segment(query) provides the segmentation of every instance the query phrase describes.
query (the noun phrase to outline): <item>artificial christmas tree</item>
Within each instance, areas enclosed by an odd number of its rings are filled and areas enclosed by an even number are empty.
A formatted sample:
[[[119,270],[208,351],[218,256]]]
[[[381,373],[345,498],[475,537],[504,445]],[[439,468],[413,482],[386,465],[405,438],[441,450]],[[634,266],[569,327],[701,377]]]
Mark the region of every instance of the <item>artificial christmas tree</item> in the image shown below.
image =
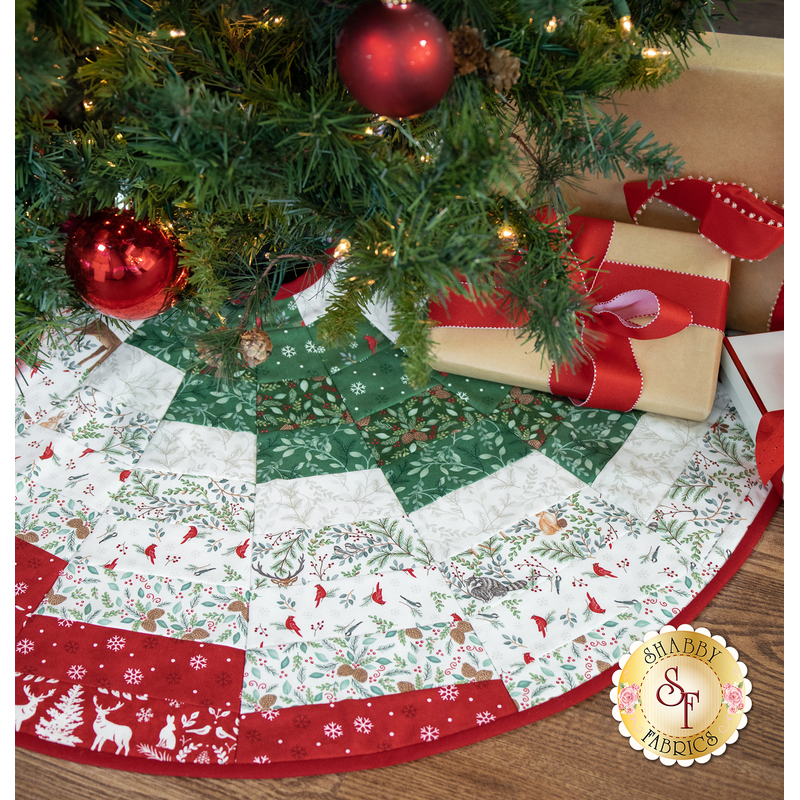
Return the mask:
[[[479,294],[490,294],[497,271],[503,273],[512,307],[529,314],[522,333],[559,364],[575,360],[576,314],[586,303],[569,278],[568,240],[560,226],[543,223],[535,211],[545,205],[560,216],[569,211],[560,188],[585,172],[612,175],[626,167],[652,181],[677,174],[681,163],[672,146],[656,143],[636,122],[602,110],[599,104],[620,88],[661,86],[683,70],[682,55],[697,46],[712,15],[705,2],[549,0],[435,0],[426,11],[451,34],[438,49],[453,52],[453,75],[442,82],[448,91],[408,110],[386,106],[386,112],[415,116],[396,118],[371,114],[348,89],[347,63],[355,54],[345,35],[353,15],[366,13],[360,3],[307,0],[263,4],[237,0],[151,2],[124,0],[39,2],[23,0],[16,5],[17,173],[16,355],[34,365],[42,337],[76,326],[86,308],[63,267],[64,225],[71,214],[83,217],[99,209],[123,208],[170,231],[180,244],[179,262],[189,275],[179,307],[188,314],[216,320],[230,298],[246,297],[234,324],[211,326],[203,346],[217,347],[224,373],[240,365],[240,336],[255,327],[285,277],[315,264],[331,265],[327,252],[340,241],[350,244],[346,259],[335,260],[330,274],[336,288],[319,334],[325,343],[346,340],[372,302],[390,300],[394,310],[392,320],[412,384],[423,385],[429,373],[428,304],[468,280]],[[511,226],[521,258],[509,269],[499,231]],[[415,2],[384,11],[406,15]],[[433,44],[420,37],[421,58]]]

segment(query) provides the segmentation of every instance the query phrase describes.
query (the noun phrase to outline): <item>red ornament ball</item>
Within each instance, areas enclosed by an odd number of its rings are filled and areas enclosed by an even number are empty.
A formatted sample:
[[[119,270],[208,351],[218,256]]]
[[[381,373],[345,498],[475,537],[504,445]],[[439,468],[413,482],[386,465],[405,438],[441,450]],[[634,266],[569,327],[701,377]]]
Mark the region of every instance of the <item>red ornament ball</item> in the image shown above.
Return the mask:
[[[160,229],[145,220],[137,220],[131,212],[118,212],[114,209],[98,211],[86,218],[67,223],[68,239],[65,251],[66,270],[82,299],[104,315],[123,320],[141,320],[155,316],[173,305],[177,299],[172,289],[180,288],[185,280],[185,270],[179,267],[176,247]]]
[[[455,68],[452,45],[446,28],[428,9],[414,2],[390,6],[379,0],[368,0],[352,13],[340,32],[336,48],[337,66],[343,82],[355,99],[372,112],[393,118],[416,116],[436,106],[444,96],[452,82]]]

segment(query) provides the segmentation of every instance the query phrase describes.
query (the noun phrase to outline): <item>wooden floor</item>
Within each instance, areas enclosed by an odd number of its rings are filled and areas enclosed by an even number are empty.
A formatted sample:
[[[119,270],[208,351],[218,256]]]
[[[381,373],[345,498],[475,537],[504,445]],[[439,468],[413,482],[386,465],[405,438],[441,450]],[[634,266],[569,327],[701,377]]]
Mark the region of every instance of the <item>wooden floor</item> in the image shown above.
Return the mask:
[[[158,777],[82,766],[16,749],[16,800],[223,800],[396,800],[405,799],[536,800],[637,799],[648,797],[676,800],[724,797],[728,800],[771,799],[784,797],[783,780],[784,583],[783,504],[744,566],[693,623],[727,639],[738,651],[753,684],[753,708],[739,739],[723,756],[686,768],[651,763],[627,745],[611,715],[611,704],[606,691],[558,715],[482,743],[415,762],[382,769],[336,775],[268,781],[244,781]],[[783,0],[742,3],[737,14],[742,24],[723,23],[721,31],[783,38]]]

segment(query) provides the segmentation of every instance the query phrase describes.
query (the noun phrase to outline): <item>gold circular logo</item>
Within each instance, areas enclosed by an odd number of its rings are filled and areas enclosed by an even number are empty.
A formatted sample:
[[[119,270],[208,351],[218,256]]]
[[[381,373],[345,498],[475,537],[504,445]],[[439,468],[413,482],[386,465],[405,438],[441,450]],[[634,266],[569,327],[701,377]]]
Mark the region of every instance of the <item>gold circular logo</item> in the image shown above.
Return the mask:
[[[613,716],[620,722],[620,732],[629,737],[631,746],[642,751],[651,760],[658,758],[665,764],[679,763],[687,767],[696,760],[704,763],[713,755],[719,755],[738,738],[738,731],[745,726],[751,702],[748,696],[752,684],[746,678],[746,668],[738,659],[738,653],[721,638],[704,629],[693,630],[689,625],[676,628],[670,626],[649,633],[631,648],[630,654],[620,660],[620,668],[615,674],[611,699],[614,704]]]

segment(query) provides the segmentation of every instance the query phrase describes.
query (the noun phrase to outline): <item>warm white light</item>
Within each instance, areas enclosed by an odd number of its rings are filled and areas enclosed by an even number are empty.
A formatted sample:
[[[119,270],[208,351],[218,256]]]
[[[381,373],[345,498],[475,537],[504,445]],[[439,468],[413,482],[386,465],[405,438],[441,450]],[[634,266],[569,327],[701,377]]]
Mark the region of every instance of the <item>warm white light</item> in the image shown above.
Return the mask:
[[[350,250],[351,245],[349,241],[345,239],[341,239],[335,248],[333,256],[336,258],[342,257],[345,254]]]
[[[179,29],[174,29],[170,30],[170,36],[173,38],[182,37],[186,35],[184,31]]]
[[[545,24],[545,28],[546,32],[551,33],[555,31],[558,26],[558,19],[554,16]]]
[[[642,58],[647,59],[651,61],[662,62],[668,58],[671,54],[670,50],[662,48],[644,47],[641,52]]]

